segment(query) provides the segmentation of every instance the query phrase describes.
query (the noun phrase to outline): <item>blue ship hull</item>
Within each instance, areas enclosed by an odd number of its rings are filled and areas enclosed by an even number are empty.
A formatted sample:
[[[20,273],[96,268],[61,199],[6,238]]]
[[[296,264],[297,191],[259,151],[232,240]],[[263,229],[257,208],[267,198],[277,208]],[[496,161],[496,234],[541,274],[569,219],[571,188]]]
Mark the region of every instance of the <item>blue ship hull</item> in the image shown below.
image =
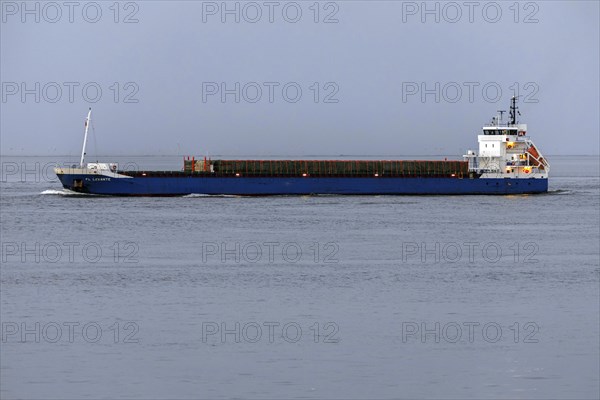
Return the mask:
[[[471,195],[482,194],[497,195],[542,193],[548,191],[548,179],[480,178],[434,177],[226,177],[204,176],[179,176],[115,178],[98,175],[58,174],[64,188],[79,192],[103,195],[130,196],[176,196],[192,194],[257,196],[270,195],[302,195],[319,194],[342,195]],[[80,181],[82,185],[75,185],[74,181]]]

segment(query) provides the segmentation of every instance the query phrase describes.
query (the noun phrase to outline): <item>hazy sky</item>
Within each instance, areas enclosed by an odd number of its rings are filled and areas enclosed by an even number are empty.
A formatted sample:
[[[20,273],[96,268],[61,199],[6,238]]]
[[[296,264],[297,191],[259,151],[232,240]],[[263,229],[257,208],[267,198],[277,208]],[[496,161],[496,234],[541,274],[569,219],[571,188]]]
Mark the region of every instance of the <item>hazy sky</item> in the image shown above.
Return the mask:
[[[599,5],[598,1],[477,2],[426,2],[383,1],[289,2],[278,1],[238,2],[165,1],[105,2],[39,2],[1,1],[1,155],[49,155],[76,154],[80,151],[85,116],[90,105],[93,109],[94,132],[88,153],[121,155],[125,154],[328,155],[462,155],[467,148],[476,148],[476,133],[499,109],[507,109],[512,90],[519,89],[522,118],[540,149],[547,154],[599,154]]]

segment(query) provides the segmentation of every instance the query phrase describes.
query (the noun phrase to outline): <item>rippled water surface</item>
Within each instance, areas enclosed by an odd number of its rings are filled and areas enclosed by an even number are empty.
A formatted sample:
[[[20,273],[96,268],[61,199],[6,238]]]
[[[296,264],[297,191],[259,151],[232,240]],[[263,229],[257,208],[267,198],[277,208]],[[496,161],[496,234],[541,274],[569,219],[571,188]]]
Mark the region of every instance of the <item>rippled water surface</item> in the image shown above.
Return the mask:
[[[600,237],[599,166],[597,157],[554,157],[549,194],[529,196],[334,196],[249,198],[192,196],[173,198],[115,198],[65,195],[50,168],[65,161],[38,157],[3,158],[0,202],[2,245],[1,292],[2,345],[0,364],[1,398],[550,398],[599,398],[599,249]],[[135,158],[131,162],[146,168],[179,168],[180,158]]]

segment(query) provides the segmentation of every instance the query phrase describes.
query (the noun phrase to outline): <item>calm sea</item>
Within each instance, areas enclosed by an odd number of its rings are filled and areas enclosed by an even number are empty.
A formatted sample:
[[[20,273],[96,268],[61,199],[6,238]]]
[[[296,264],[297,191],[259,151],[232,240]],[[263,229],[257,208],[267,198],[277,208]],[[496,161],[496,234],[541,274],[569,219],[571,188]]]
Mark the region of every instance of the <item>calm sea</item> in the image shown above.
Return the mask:
[[[318,196],[249,198],[191,196],[176,198],[111,198],[64,195],[51,167],[71,160],[34,157],[3,157],[1,191],[1,320],[0,395],[3,399],[176,398],[599,398],[600,177],[598,157],[553,157],[549,194],[518,196]],[[132,168],[181,168],[179,157],[116,158]]]

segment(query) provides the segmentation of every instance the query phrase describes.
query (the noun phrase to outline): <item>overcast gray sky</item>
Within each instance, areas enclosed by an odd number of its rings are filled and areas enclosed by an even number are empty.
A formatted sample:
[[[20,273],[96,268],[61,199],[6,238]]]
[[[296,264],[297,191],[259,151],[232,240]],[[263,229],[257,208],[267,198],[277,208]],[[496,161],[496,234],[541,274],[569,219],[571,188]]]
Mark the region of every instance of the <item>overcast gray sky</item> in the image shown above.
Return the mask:
[[[117,155],[191,154],[262,155],[462,155],[465,149],[476,147],[476,133],[500,109],[507,109],[513,90],[519,89],[521,115],[537,145],[547,154],[599,154],[599,3],[595,1],[481,2],[421,2],[367,1],[227,2],[225,11],[222,2],[174,1],[99,2],[26,2],[2,1],[1,48],[1,153],[5,155],[49,155],[78,154],[87,107],[92,106],[95,138],[90,140],[93,152]]]

